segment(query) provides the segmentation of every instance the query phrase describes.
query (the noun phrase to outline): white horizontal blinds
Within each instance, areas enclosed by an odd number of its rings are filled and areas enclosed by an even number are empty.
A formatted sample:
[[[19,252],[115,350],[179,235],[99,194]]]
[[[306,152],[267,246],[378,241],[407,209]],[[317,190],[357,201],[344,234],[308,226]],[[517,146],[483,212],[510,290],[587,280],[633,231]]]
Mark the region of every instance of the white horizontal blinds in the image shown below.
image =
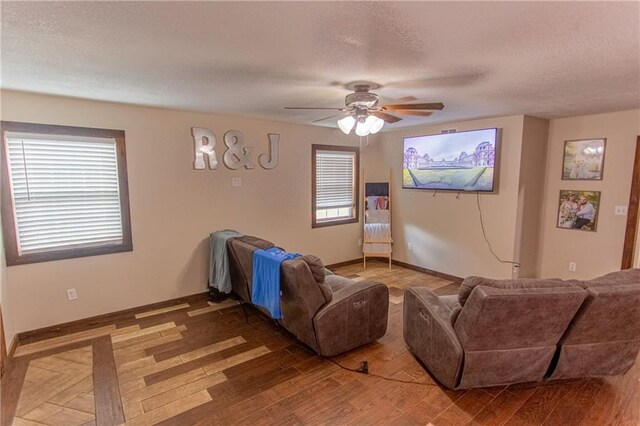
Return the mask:
[[[123,242],[123,232],[120,205],[116,143],[114,139],[99,138],[76,139],[72,137],[61,139],[55,137],[39,136],[24,137],[7,135],[8,155],[14,202],[18,248],[20,254],[105,244],[115,244]]]
[[[354,185],[355,177],[355,153],[343,151],[326,151],[318,150],[316,153],[316,209],[320,209],[350,207],[354,206],[354,197],[355,189]]]

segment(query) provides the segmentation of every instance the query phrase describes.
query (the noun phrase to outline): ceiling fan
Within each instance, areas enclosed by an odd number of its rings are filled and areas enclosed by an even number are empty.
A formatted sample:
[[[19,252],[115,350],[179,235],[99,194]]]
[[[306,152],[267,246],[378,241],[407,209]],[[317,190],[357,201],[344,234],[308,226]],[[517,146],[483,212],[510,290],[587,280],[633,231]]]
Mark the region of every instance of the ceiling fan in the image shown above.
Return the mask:
[[[344,98],[346,107],[340,108],[308,107],[285,107],[285,109],[312,110],[324,110],[341,111],[336,114],[313,121],[317,122],[338,117],[343,117],[337,121],[338,126],[345,134],[349,134],[355,125],[355,133],[360,136],[376,133],[383,127],[384,123],[394,123],[403,119],[392,114],[419,116],[425,117],[431,115],[433,111],[441,110],[445,107],[443,103],[431,103],[399,104],[379,105],[379,96],[369,91],[378,88],[378,84],[366,82],[357,82],[346,86],[355,91]],[[415,100],[414,96],[397,100],[401,102]]]

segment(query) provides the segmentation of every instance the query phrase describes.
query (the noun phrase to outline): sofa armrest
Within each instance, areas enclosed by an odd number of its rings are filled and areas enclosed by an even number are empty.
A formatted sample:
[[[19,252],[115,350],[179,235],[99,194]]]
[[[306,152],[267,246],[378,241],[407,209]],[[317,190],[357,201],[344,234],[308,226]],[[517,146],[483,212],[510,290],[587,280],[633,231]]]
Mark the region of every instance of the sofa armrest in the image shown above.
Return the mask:
[[[407,289],[404,294],[403,333],[404,339],[411,351],[444,386],[453,389],[457,386],[463,363],[464,352],[453,327],[450,321],[451,310],[437,295],[427,288],[416,287]]]
[[[352,282],[352,284],[335,292],[331,301],[321,308],[316,314],[313,321],[316,333],[318,352],[324,356],[334,356],[375,340],[383,336],[386,332],[387,327],[389,295],[387,286],[379,282],[373,281]]]

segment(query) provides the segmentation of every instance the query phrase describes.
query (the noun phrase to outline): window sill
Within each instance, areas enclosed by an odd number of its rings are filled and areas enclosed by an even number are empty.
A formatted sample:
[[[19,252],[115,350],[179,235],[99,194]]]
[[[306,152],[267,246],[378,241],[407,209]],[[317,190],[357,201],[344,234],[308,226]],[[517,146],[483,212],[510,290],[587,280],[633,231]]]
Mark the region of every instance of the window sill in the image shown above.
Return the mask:
[[[25,254],[14,257],[7,256],[6,261],[7,266],[12,266],[36,263],[75,258],[102,255],[107,254],[133,251],[132,243],[124,243],[126,244],[106,245],[90,247],[77,248],[64,250]]]
[[[329,220],[318,222],[312,222],[312,228],[318,228],[345,224],[358,223],[360,219],[356,217],[354,218],[339,219],[333,220]]]

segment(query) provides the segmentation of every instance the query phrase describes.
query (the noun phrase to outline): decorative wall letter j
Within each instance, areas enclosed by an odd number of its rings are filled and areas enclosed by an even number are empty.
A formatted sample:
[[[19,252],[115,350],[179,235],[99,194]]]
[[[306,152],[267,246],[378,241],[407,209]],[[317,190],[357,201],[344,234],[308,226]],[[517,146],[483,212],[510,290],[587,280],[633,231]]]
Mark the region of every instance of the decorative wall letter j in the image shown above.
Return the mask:
[[[260,165],[265,169],[272,169],[278,166],[279,152],[279,142],[280,134],[268,134],[269,142],[269,155],[265,154],[260,155],[259,160]]]

